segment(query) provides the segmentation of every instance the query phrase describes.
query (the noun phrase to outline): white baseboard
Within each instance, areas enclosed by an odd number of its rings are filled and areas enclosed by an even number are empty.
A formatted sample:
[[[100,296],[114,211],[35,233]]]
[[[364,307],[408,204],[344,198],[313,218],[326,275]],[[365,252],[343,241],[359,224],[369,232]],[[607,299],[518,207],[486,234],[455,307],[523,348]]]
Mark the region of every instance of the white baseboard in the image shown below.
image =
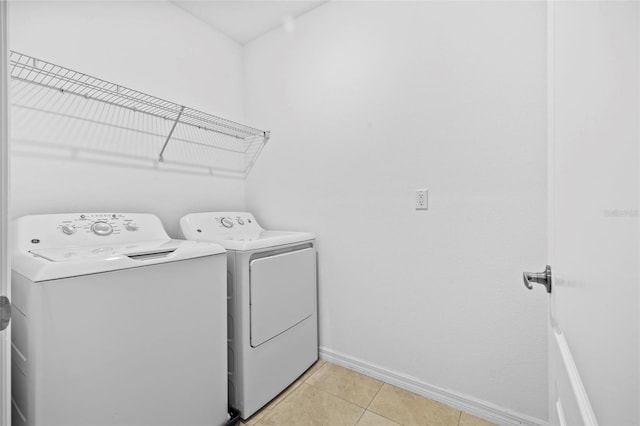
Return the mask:
[[[403,374],[386,369],[328,349],[320,347],[320,359],[327,361],[385,382],[414,393],[456,408],[471,414],[501,425],[515,425],[548,426],[547,422],[530,416],[512,411],[488,402],[459,393],[428,384]]]

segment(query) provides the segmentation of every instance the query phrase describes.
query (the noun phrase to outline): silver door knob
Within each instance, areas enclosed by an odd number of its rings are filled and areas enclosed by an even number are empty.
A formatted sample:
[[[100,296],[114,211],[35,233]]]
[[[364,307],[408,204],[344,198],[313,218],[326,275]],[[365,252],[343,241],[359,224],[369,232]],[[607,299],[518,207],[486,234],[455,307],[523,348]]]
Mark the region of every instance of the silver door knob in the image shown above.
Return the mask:
[[[532,283],[536,283],[544,285],[547,291],[547,293],[551,293],[552,289],[552,275],[551,266],[547,265],[544,272],[536,273],[524,272],[523,275],[524,285],[530,290],[534,289]]]

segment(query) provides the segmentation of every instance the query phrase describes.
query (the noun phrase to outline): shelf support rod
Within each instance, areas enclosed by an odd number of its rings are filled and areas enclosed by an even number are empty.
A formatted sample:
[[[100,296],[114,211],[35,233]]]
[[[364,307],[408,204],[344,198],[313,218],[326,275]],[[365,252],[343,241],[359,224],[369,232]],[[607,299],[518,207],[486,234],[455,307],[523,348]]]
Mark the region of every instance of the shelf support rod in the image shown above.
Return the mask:
[[[185,106],[181,106],[181,108],[177,117],[174,122],[172,127],[167,137],[165,142],[159,155],[159,161],[162,162],[164,161],[163,155],[166,148],[173,134],[178,123],[185,108]]]

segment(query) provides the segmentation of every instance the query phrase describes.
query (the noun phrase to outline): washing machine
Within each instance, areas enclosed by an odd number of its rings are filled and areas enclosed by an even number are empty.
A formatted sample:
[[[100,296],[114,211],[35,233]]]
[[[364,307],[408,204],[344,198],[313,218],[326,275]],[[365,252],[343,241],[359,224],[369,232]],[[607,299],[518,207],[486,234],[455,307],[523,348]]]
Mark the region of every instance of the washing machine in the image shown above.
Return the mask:
[[[13,221],[12,292],[13,296],[12,341],[12,383],[13,425],[45,426],[187,426],[223,425],[227,422],[226,253],[220,245],[170,239],[158,218],[151,214],[80,213],[27,216]]]
[[[239,410],[243,419],[248,418],[286,388],[318,359],[316,243],[314,235],[309,233],[263,230],[252,214],[243,212],[210,212],[185,215],[179,223],[185,239],[201,241],[214,241],[227,249],[228,290],[229,388],[230,404]]]

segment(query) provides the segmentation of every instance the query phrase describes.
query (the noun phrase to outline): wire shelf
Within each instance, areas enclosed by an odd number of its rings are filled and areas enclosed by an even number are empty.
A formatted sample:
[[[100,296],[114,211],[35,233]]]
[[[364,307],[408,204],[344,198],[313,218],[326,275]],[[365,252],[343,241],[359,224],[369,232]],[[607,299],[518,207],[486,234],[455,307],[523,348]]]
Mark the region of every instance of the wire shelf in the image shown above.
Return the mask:
[[[26,55],[11,51],[10,58],[12,116],[12,138],[18,142],[64,147],[131,158],[148,159],[156,162],[202,168],[213,174],[221,174],[246,178],[269,137],[270,133],[162,99]]]

